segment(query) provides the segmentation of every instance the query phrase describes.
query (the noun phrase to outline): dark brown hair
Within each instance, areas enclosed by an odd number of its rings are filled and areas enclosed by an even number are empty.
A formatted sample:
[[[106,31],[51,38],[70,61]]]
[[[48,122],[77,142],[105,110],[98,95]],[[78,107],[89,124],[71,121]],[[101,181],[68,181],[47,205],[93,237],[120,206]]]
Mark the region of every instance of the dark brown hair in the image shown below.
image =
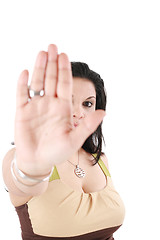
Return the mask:
[[[85,78],[89,80],[94,84],[96,93],[96,109],[101,109],[106,110],[107,98],[107,94],[104,86],[104,82],[100,75],[89,68],[89,67],[86,63],[80,62],[71,62],[72,72],[72,76],[75,77]],[[98,161],[101,155],[105,153],[102,152],[102,138],[106,146],[105,142],[104,137],[102,133],[102,121],[94,133],[93,133],[87,138],[82,147],[85,151],[92,154],[96,153],[97,155],[95,159],[93,159],[94,161],[93,165],[95,165]]]

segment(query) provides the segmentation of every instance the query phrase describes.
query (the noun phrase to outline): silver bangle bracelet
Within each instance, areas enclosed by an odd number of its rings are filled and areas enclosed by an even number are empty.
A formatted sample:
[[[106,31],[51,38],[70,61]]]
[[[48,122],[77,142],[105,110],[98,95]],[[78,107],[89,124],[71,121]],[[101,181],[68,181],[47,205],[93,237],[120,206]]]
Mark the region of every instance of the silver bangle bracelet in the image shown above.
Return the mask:
[[[11,163],[11,173],[13,177],[16,181],[22,185],[24,185],[26,187],[32,187],[38,184],[40,182],[35,183],[31,185],[25,184],[20,181],[16,176],[13,170],[13,166],[14,162],[13,160]]]
[[[42,179],[34,178],[33,178],[29,176],[28,176],[21,171],[17,166],[16,161],[16,153],[15,151],[14,159],[12,161],[11,166],[11,170],[12,176],[13,176],[15,180],[20,182],[15,175],[13,169],[13,163],[15,167],[15,170],[18,176],[24,180],[26,180],[30,182],[31,183],[36,184],[47,181],[51,176],[54,169],[54,166],[52,169],[50,174],[46,177]]]

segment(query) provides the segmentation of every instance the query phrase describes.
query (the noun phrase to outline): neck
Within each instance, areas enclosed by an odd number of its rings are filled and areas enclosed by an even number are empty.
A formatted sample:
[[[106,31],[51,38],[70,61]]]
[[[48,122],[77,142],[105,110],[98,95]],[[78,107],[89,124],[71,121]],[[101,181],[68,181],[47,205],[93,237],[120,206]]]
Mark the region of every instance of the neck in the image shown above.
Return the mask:
[[[78,163],[78,154],[79,156],[79,165],[81,166],[83,164],[90,164],[91,160],[93,160],[93,156],[89,153],[84,150],[85,149],[80,148],[69,160],[72,164],[77,165]]]

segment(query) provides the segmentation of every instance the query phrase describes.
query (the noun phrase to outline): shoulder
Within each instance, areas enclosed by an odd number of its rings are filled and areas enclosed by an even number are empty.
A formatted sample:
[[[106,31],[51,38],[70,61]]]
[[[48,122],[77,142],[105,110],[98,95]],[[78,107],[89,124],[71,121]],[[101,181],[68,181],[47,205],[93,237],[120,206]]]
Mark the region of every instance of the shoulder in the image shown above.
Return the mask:
[[[109,171],[109,169],[108,159],[105,154],[105,153],[102,153],[100,157],[101,160],[103,161]]]

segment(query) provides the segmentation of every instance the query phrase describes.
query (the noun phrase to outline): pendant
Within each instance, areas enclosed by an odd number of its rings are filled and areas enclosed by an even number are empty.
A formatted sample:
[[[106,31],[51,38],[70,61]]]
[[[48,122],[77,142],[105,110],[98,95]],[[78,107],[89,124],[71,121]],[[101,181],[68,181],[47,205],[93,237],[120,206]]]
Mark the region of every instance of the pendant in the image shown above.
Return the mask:
[[[78,166],[80,165],[76,165],[76,168],[74,170],[75,175],[80,178],[84,178],[85,176],[85,171]]]

